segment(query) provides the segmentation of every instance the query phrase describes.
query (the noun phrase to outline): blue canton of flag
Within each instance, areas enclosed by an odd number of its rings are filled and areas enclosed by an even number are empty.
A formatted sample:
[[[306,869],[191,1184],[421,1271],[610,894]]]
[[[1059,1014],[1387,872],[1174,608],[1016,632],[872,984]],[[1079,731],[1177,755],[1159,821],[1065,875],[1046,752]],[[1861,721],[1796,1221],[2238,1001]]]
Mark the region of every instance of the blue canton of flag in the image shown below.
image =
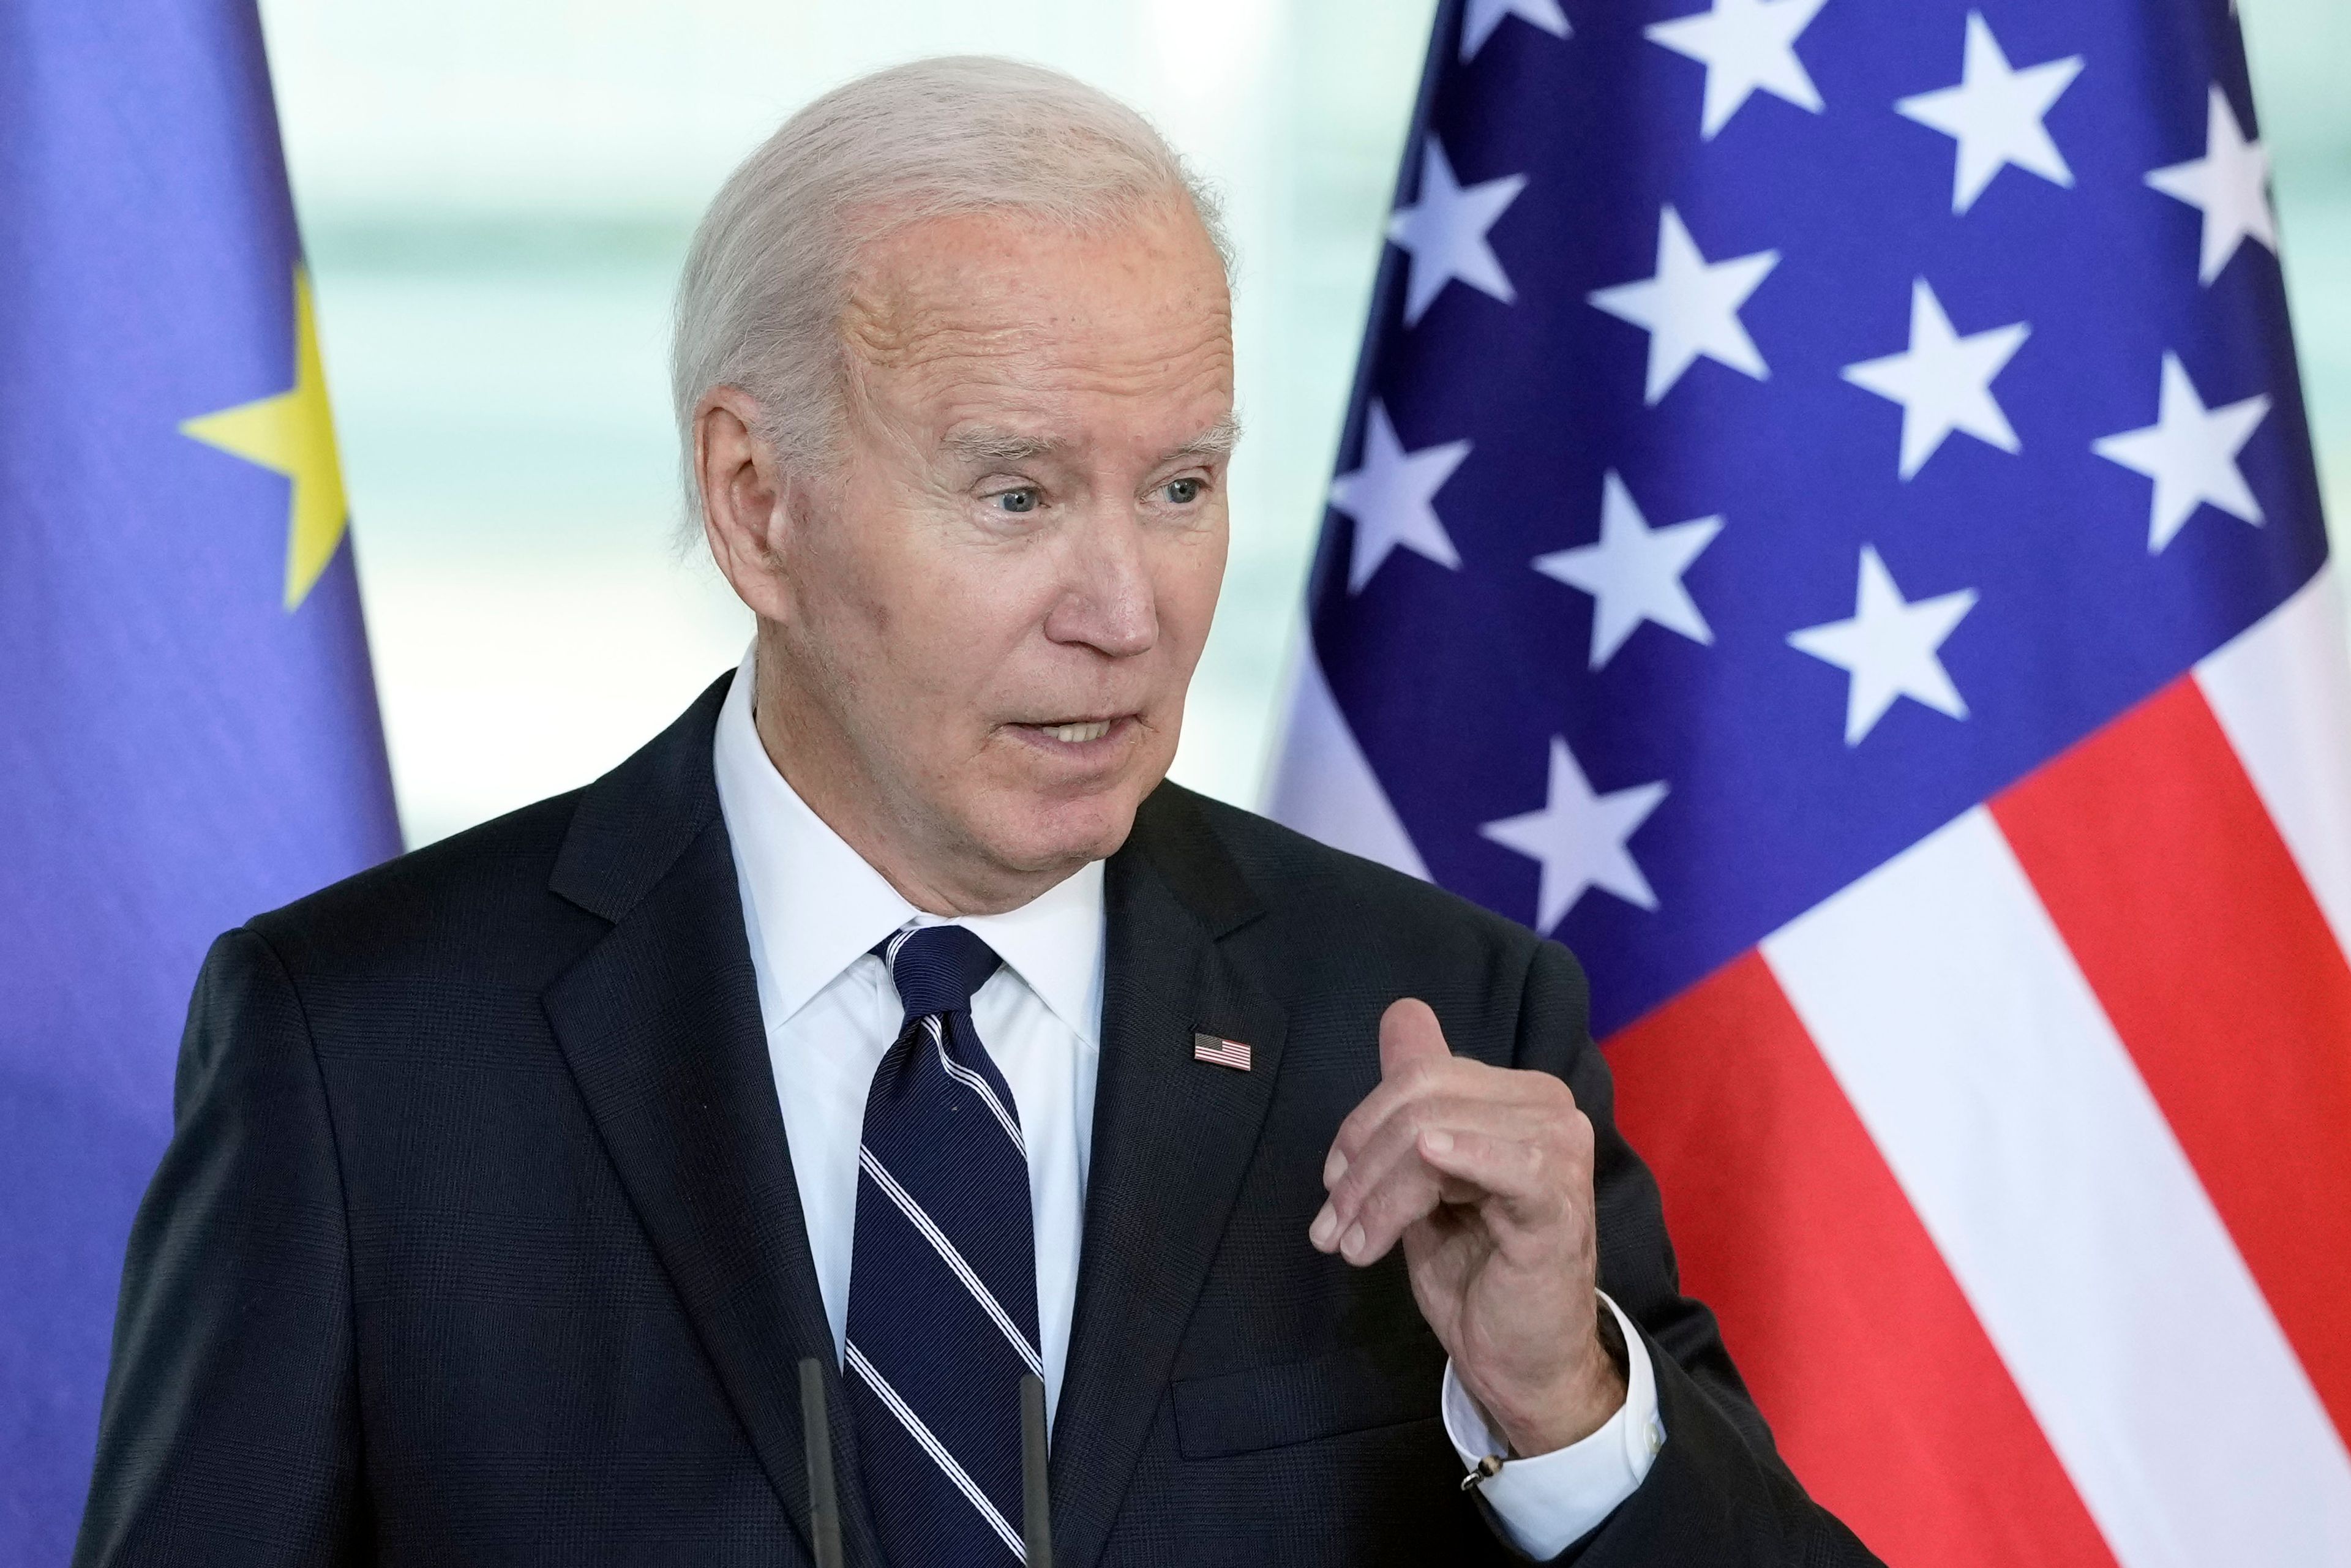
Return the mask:
[[[2326,555],[2241,48],[2222,0],[2151,6],[2131,0],[1993,5],[1767,0],[1589,7],[1571,20],[1555,0],[1472,0],[1445,7],[1409,145],[1310,601],[1311,666],[1384,800],[1331,772],[1332,715],[1308,692],[1274,788],[1275,813],[1454,888],[1565,940],[1593,970],[1598,1030],[1634,1019],[2176,677],[2308,581]]]
[[[89,1476],[125,1240],[136,1203],[171,1131],[173,1061],[191,988],[208,941],[222,929],[393,853],[399,847],[309,288],[287,193],[258,20],[251,0],[20,0],[0,9],[0,270],[9,292],[0,328],[0,1561],[61,1563],[69,1554]]]

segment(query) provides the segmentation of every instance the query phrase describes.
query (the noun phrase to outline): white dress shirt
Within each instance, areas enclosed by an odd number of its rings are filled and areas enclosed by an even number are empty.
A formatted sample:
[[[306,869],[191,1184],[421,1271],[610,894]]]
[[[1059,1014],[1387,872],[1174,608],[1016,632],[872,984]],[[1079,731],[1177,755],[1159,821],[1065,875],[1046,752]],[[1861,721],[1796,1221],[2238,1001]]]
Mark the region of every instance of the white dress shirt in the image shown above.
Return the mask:
[[[768,758],[752,719],[753,659],[747,654],[724,704],[713,744],[716,785],[730,839],[770,1060],[814,1266],[838,1356],[846,1334],[862,1130],[871,1080],[903,1024],[903,1010],[885,967],[869,949],[902,926],[951,923],[916,910],[802,801]],[[1097,861],[1015,911],[955,920],[982,937],[1005,962],[972,998],[975,1030],[1012,1092],[1029,1159],[1036,1256],[1038,1319],[1049,1415],[1057,1407],[1075,1301],[1100,1043],[1104,943],[1103,866]],[[1598,1432],[1564,1450],[1507,1463],[1480,1488],[1513,1542],[1534,1557],[1553,1556],[1599,1522],[1638,1487],[1662,1441],[1652,1367],[1636,1331],[1618,1313],[1630,1359],[1626,1405]],[[1508,1450],[1447,1365],[1440,1399],[1446,1425],[1465,1466]]]

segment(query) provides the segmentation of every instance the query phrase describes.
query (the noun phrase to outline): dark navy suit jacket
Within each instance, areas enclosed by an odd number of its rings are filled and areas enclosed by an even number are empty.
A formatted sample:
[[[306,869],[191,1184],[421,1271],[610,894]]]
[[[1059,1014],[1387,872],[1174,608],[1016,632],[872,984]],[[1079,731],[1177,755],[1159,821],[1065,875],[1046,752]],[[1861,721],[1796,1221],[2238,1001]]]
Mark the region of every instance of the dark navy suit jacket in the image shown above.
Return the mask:
[[[96,1472],[76,1560],[80,1564],[786,1564],[810,1561],[796,1364],[833,1361],[776,1096],[710,751],[723,680],[661,737],[601,780],[393,862],[223,936],[198,982],[178,1070],[175,1134],[140,1214],[129,1250]],[[1680,1295],[1653,1180],[1614,1129],[1609,1075],[1587,1032],[1583,976],[1568,952],[1463,901],[1170,785],[1159,788],[1109,866],[1103,1039],[1078,1296],[1050,1474],[1060,1564],[1426,1564],[1511,1560],[1461,1478],[1437,1410],[1443,1353],[1417,1313],[1399,1254],[1361,1271],[1307,1246],[1325,1151],[1341,1120],[1377,1082],[1376,1019],[1401,995],[1427,998],[1458,1053],[1562,1076],[1595,1124],[1602,1282],[1647,1337],[1669,1438],[1642,1489],[1568,1556],[1585,1564],[1847,1564],[1870,1559],[1782,1467],[1704,1308]],[[879,1563],[839,1382],[831,1402],[850,1561]],[[1246,1074],[1193,1061],[1196,1030],[1249,1043]]]

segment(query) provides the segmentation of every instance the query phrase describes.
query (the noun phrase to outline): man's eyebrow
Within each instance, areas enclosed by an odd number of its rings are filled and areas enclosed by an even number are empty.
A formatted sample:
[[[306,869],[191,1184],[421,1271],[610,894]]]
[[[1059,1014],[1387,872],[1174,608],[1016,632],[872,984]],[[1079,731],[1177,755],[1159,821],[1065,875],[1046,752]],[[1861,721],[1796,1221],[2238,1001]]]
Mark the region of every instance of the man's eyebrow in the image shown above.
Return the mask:
[[[1235,414],[1228,413],[1215,423],[1169,454],[1168,459],[1219,460],[1229,456],[1237,445],[1241,433],[1239,422]]]
[[[1022,434],[992,426],[962,429],[949,434],[941,444],[949,454],[975,465],[1015,465],[1059,450],[1062,444],[1053,438]]]
[[[1061,450],[1065,444],[1052,437],[1020,434],[990,425],[955,430],[941,444],[949,454],[977,466],[1016,465]],[[1229,456],[1238,443],[1241,430],[1237,416],[1228,413],[1213,424],[1169,452],[1163,461],[1220,460]]]

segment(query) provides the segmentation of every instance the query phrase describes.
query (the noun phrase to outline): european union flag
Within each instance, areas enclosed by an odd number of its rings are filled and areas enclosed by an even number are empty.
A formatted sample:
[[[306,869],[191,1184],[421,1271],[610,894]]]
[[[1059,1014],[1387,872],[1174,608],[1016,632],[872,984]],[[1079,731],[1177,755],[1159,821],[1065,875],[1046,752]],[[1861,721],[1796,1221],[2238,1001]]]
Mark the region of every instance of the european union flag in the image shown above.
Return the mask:
[[[122,1250],[136,1200],[170,1132],[172,1060],[189,991],[209,938],[224,927],[397,852],[398,841],[308,277],[289,199],[258,20],[252,0],[21,0],[0,12],[0,1558],[59,1563],[69,1554],[94,1439]]]

